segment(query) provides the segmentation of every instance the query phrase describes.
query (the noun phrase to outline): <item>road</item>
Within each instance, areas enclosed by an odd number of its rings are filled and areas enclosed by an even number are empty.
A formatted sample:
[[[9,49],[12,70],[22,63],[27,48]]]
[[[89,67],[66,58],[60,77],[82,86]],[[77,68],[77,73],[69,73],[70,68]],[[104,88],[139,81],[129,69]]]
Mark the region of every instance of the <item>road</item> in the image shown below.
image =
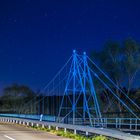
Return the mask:
[[[0,123],[0,140],[70,140],[72,139],[64,138],[60,137],[53,134],[51,134],[47,132],[43,131],[35,130],[31,128],[28,128],[24,126],[21,126],[13,124]]]

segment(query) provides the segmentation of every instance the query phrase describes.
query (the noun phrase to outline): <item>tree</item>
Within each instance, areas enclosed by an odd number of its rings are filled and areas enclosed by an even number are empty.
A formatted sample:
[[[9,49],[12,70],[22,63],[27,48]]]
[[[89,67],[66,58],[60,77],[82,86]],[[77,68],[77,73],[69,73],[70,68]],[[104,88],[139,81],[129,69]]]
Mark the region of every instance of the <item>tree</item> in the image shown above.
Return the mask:
[[[104,71],[108,74],[118,87],[121,86],[122,80],[123,80],[122,76],[123,78],[122,69],[122,63],[121,59],[122,57],[122,53],[121,48],[118,42],[112,41],[108,41],[105,45],[105,46],[102,50],[98,52],[94,52],[92,55],[92,57],[98,64],[103,70]],[[111,94],[110,93],[107,89],[102,90],[104,91],[104,95],[106,95],[103,97],[106,97],[106,101],[108,105],[106,107],[107,109],[105,110],[109,110],[108,109],[112,104],[113,99],[114,98],[110,97],[112,99],[110,99],[107,97]],[[119,93],[118,89],[115,89],[117,94],[118,96],[119,94]],[[119,105],[118,103],[119,109],[121,111],[120,103]],[[106,80],[105,77],[102,76],[102,79]]]
[[[7,96],[20,97],[20,96],[23,97],[28,97],[33,96],[34,92],[27,86],[23,85],[14,84],[10,86],[4,88],[4,94],[2,95]]]
[[[131,39],[128,39],[124,41],[123,54],[124,55],[123,60],[124,67],[126,79],[127,81],[126,83],[128,84],[126,85],[128,90],[127,91],[128,96],[130,91],[130,90],[133,83],[136,77],[136,76],[140,69],[140,48],[138,44],[135,40]]]
[[[97,52],[93,52],[91,56],[100,68],[114,81],[117,86],[122,88],[123,89],[122,87],[126,87],[127,94],[129,95],[132,85],[136,77],[136,76],[140,69],[140,49],[138,43],[132,39],[128,39],[126,40],[125,40],[123,45],[121,45],[117,42],[113,41],[108,41],[105,45],[105,46],[101,51]],[[115,88],[111,87],[116,93],[120,98],[124,98],[123,97],[117,88],[113,89]],[[102,93],[105,93],[106,97],[110,95],[109,91],[105,88],[103,90],[102,88]],[[111,102],[107,102],[107,108],[111,106],[114,101],[113,97],[111,100],[112,100]],[[120,111],[123,109],[118,101],[117,106],[118,106]],[[105,77],[102,77],[106,83],[107,82],[104,78]],[[98,83],[97,84],[98,86]]]
[[[14,111],[12,112],[17,112],[19,108],[21,108],[23,105],[24,104],[28,101],[34,96],[34,92],[27,86],[23,85],[14,84],[10,86],[4,88],[3,92],[3,96],[1,98],[2,106],[3,110]]]

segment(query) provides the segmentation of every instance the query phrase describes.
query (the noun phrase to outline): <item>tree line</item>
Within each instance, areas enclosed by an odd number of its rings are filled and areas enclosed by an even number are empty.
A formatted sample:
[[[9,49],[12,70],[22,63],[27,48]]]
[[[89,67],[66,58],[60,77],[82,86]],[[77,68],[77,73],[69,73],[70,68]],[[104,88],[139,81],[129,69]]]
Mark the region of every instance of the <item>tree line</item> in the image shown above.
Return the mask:
[[[131,38],[127,39],[122,42],[114,41],[107,41],[101,51],[94,51],[91,53],[91,57],[94,62],[96,62],[99,67],[114,81],[116,85],[120,88],[133,100],[138,104],[140,104],[140,83],[138,82],[140,77],[140,46],[138,42]],[[111,98],[110,95],[108,89],[104,88],[102,88],[98,81],[95,81],[97,90],[100,89],[101,94],[103,97],[104,102],[106,102],[106,110],[110,110],[109,107],[110,105],[110,108],[113,104],[113,102],[117,105],[113,107],[114,110],[122,112],[123,111],[125,111],[123,107],[120,104],[120,102],[114,101],[113,100],[115,99]],[[125,102],[126,102],[126,100],[116,87],[114,90],[117,95]],[[109,100],[106,99],[108,98],[110,97],[110,98]]]

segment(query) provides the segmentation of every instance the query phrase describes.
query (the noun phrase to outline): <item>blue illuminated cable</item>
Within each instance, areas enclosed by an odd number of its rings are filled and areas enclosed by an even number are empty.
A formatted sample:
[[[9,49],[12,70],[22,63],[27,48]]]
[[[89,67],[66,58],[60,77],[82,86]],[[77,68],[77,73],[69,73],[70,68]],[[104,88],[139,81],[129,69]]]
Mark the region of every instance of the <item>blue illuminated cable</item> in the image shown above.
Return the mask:
[[[72,55],[68,60],[63,66],[57,73],[54,77],[42,90],[37,94],[36,94],[34,98],[29,101],[24,105],[25,107],[22,107],[22,108],[20,111],[24,110],[22,109],[25,108],[28,104],[30,104],[32,101],[33,100],[37,97],[43,93],[41,92],[44,92],[48,86],[52,83],[63,70],[67,65],[70,61],[72,57]]]
[[[139,118],[127,105],[116,95],[104,81],[91,69],[90,68],[91,71],[94,75],[105,87],[109,89],[109,90],[121,103],[126,107],[128,111],[132,113],[136,118]]]
[[[133,103],[139,110],[140,108],[132,99],[131,100],[127,94],[126,96],[126,93],[119,88],[113,81],[113,80],[110,79],[108,75],[107,77],[107,73],[106,75],[105,72],[98,67],[88,56],[88,58],[93,65],[96,66],[96,67],[108,80],[119,90],[132,102],[130,103]]]

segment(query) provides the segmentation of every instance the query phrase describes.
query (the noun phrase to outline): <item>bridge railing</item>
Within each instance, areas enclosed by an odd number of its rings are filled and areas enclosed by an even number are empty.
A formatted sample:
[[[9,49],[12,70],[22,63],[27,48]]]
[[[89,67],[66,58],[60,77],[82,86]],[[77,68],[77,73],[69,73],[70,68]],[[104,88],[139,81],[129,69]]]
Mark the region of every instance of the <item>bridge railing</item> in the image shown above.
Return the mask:
[[[140,119],[138,118],[105,118],[101,119],[104,121],[102,123],[104,127],[109,128],[115,128],[124,129],[128,129],[133,130],[131,129],[135,130],[133,129],[138,130],[139,129],[140,131]],[[100,123],[98,118],[94,118],[95,125],[98,125],[98,121]]]
[[[123,129],[136,130],[140,130],[140,119],[138,118],[105,118],[99,119],[101,118],[92,118],[93,126],[93,127],[97,127],[112,128]],[[75,123],[79,125],[90,125],[90,121],[89,118],[85,118],[84,120],[81,118],[75,118]],[[72,118],[69,118],[67,123],[72,124]],[[65,123],[64,121],[63,123]]]
[[[136,130],[140,130],[140,119],[138,118],[101,118],[103,119],[97,118],[92,118],[93,126],[94,127],[99,127],[110,128],[123,129]],[[39,120],[43,121],[54,122],[60,122],[58,121],[63,119],[61,118],[57,118],[56,116],[44,115],[43,115],[41,119],[41,116],[42,115],[37,115],[21,114],[0,114],[1,117],[7,117],[20,118],[24,119]],[[84,125],[88,126],[90,125],[90,121],[89,118],[81,119],[83,118],[75,118],[75,124],[78,125]],[[68,120],[62,121],[59,123],[71,124],[73,123],[73,119],[72,118],[68,118]]]
[[[20,118],[26,119],[39,120],[41,119],[43,121],[48,121],[55,122],[56,121],[56,117],[55,116],[47,115],[42,115],[42,118],[41,115],[37,115],[27,114],[0,114],[1,117],[7,117]]]

